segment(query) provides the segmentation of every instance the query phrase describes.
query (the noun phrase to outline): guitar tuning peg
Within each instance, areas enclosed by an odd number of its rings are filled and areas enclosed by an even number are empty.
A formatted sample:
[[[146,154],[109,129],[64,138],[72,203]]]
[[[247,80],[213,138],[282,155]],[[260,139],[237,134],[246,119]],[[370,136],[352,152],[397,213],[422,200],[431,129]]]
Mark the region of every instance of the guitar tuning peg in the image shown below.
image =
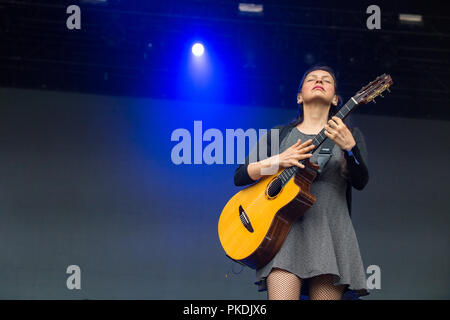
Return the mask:
[[[374,103],[376,104],[376,103],[375,99],[372,100],[373,102]]]
[[[391,92],[389,88],[387,88],[387,91],[390,93]]]
[[[380,94],[380,97],[383,98],[384,98],[384,96]]]

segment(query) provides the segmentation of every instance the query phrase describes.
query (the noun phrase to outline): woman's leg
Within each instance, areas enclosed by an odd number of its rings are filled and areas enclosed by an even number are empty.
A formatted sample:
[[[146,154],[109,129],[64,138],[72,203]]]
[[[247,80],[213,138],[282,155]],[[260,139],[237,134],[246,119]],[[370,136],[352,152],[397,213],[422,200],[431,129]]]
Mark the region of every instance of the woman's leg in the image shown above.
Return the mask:
[[[270,300],[300,300],[301,279],[296,275],[283,269],[273,268],[268,276],[266,280],[267,284],[268,298]]]
[[[340,300],[345,289],[347,285],[341,285],[335,286],[333,280],[333,275],[329,274],[324,274],[326,275],[321,275],[313,277],[309,279],[310,293],[309,291],[310,296],[310,300]]]

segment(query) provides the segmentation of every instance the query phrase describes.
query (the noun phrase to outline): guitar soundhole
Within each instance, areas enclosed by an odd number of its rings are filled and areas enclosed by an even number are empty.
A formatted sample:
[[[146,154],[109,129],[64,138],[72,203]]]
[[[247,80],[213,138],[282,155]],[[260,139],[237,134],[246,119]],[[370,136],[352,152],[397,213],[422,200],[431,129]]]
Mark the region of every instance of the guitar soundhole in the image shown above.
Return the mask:
[[[276,197],[274,196],[278,195],[282,188],[282,182],[280,178],[278,177],[271,182],[267,190],[267,195],[271,198]]]

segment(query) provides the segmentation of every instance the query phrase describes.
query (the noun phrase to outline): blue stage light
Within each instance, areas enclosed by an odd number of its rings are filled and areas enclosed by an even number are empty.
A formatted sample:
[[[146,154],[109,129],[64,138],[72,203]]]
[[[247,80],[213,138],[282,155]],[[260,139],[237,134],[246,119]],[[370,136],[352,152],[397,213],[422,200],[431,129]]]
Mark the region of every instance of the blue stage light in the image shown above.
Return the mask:
[[[204,51],[204,46],[200,43],[195,43],[192,47],[192,52],[195,56],[199,57],[203,55]]]

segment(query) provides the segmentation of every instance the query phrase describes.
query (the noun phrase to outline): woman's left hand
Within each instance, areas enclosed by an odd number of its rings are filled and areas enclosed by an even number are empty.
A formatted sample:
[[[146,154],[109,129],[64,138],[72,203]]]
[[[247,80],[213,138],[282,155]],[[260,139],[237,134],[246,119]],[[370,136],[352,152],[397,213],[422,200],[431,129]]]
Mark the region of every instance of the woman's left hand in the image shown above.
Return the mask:
[[[357,144],[352,134],[348,128],[345,124],[339,117],[333,116],[331,120],[330,119],[325,127],[325,135],[329,138],[333,140],[341,149],[346,150],[350,150]]]

